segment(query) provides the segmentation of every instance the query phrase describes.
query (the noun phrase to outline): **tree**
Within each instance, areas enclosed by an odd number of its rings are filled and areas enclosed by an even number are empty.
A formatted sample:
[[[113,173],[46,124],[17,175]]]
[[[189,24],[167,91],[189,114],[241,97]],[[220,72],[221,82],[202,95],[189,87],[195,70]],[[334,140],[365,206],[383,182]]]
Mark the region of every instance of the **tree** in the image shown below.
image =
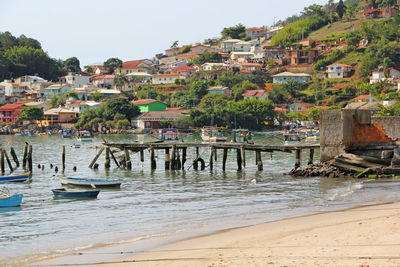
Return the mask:
[[[121,120],[118,120],[116,123],[117,128],[122,129],[120,128],[125,128],[129,126],[130,126],[130,124],[129,120],[125,119]]]
[[[374,9],[378,7],[376,1],[377,0],[372,0],[368,1],[371,3],[369,5],[371,6],[369,7]]]
[[[64,62],[65,69],[70,72],[80,73],[81,72],[80,63],[79,59],[75,57],[73,57],[66,59]]]
[[[334,20],[335,10],[336,12],[334,0],[328,0],[328,2],[326,6],[327,13],[329,14],[330,23],[333,24]]]
[[[245,27],[241,24],[239,24],[233,27],[224,28],[221,33],[222,37],[222,38],[227,39],[225,38],[240,39],[245,37]]]
[[[170,48],[175,49],[177,49],[179,45],[178,44],[179,41],[177,40],[173,42]]]
[[[121,90],[122,90],[122,89],[127,82],[128,84],[129,80],[127,78],[124,74],[120,73],[121,74],[116,74],[114,79],[113,82],[115,86]]]
[[[104,66],[106,70],[107,69],[109,73],[114,73],[115,69],[122,67],[122,60],[121,60],[117,58],[110,58],[104,62]]]
[[[322,6],[317,4],[314,4],[304,8],[302,12],[301,11],[302,16],[307,17],[319,16],[323,16],[324,13],[322,9]]]
[[[130,102],[129,101],[128,99],[124,98],[117,98],[113,99],[109,99],[104,106],[104,110],[102,115],[105,120],[107,121],[114,120],[114,116],[119,113],[120,114],[125,115],[126,119],[130,120],[134,117],[140,114],[140,111],[138,107]]]
[[[49,103],[51,108],[53,108],[57,107],[58,99],[56,95],[53,95],[50,100]]]
[[[389,7],[397,5],[397,0],[382,0],[380,4],[378,5],[381,7]]]
[[[297,96],[298,92],[301,87],[301,85],[298,81],[294,80],[290,79],[292,80],[289,80],[285,83],[283,83],[283,89],[287,91],[290,96],[295,97]]]
[[[31,47],[37,49],[42,49],[40,42],[32,38],[29,38],[24,35],[20,35],[17,39],[18,46],[24,46]]]
[[[222,57],[219,53],[215,52],[204,51],[199,57],[194,59],[193,62],[195,64],[203,64],[207,62],[215,63],[219,63],[222,62]]]
[[[232,72],[224,72],[217,80],[216,82],[217,84],[225,86],[229,88],[232,88],[237,84],[241,83],[244,79],[238,75],[236,75]]]
[[[31,121],[36,120],[42,120],[43,118],[43,109],[38,107],[30,106],[23,106],[21,109],[21,115],[18,116],[18,120],[20,120],[22,119]]]
[[[229,96],[224,95],[220,94],[208,94],[201,99],[200,104],[199,106],[202,108],[210,108],[215,109],[226,106],[226,105],[229,101]]]
[[[340,0],[336,7],[336,12],[338,15],[340,19],[342,19],[345,13],[347,8],[346,7],[343,2],[343,0]]]
[[[190,97],[197,102],[200,102],[200,100],[207,92],[208,85],[206,80],[202,80],[204,81],[196,81],[192,83],[189,89],[189,97]]]
[[[96,91],[91,95],[91,99],[98,102],[99,101],[101,101],[105,98],[104,95],[97,91]]]

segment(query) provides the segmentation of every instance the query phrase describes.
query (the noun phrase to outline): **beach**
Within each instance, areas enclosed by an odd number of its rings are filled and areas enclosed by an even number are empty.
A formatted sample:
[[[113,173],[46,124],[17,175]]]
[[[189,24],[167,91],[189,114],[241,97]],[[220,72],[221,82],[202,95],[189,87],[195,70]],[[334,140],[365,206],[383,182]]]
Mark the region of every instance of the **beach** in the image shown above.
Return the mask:
[[[224,230],[211,234],[188,239],[167,245],[132,257],[100,262],[96,257],[103,249],[88,251],[88,255],[92,255],[91,260],[79,263],[86,265],[111,266],[189,266],[193,267],[214,266],[360,266],[364,265],[375,266],[400,266],[400,203],[390,203],[386,204],[366,206],[357,208],[286,219],[252,226]],[[73,260],[63,257],[46,262],[36,263],[42,266],[47,266],[69,264],[78,264],[80,256],[76,256]],[[85,253],[81,253],[83,258]]]

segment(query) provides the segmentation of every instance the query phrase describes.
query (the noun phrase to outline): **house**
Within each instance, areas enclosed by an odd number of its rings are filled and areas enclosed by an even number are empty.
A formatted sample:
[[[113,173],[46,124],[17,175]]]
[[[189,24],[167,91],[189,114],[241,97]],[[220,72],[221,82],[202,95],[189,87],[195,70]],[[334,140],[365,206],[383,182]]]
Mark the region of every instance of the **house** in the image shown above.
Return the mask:
[[[110,89],[111,88],[113,87],[114,79],[115,79],[115,75],[111,74],[96,74],[91,77],[92,83],[95,87],[106,88]]]
[[[387,82],[394,83],[394,81],[400,78],[400,71],[394,68],[388,68],[385,72],[385,69],[383,68],[379,68],[372,71],[372,75],[370,79],[370,84],[374,84],[380,82]]]
[[[396,7],[392,6],[393,7],[385,7],[373,9],[367,9],[363,10],[360,12],[362,16],[364,19],[373,18],[388,18],[396,16],[398,13],[399,15],[399,11]]]
[[[108,72],[108,70],[102,65],[94,65],[96,66],[92,66],[93,70],[94,73],[97,74],[107,74]]]
[[[45,88],[49,86],[53,84],[52,83],[38,76],[32,76],[26,75],[24,76],[19,77],[14,81],[17,83],[22,84],[28,87],[28,88],[25,92],[25,97],[32,98],[43,98],[44,96],[44,88]]]
[[[222,63],[203,63],[205,64],[201,65],[201,68],[206,71],[210,71],[219,69],[223,69],[228,70],[229,66],[228,64]]]
[[[150,99],[139,99],[141,100],[132,101],[131,103],[138,106],[140,110],[140,112],[159,111],[165,111],[167,108],[167,104],[164,103],[158,100]]]
[[[39,123],[40,125],[39,126],[45,127],[50,126],[50,127],[63,124],[64,123],[71,123],[75,121],[78,116],[78,112],[72,111],[71,110],[60,107],[56,108],[55,108],[45,111],[44,114],[43,120]]]
[[[191,62],[195,59],[199,57],[199,55],[195,54],[183,54],[185,55],[180,55],[176,56],[177,60],[180,61],[186,62],[186,64],[185,65],[190,62]]]
[[[299,49],[293,49],[291,50],[286,50],[288,60],[288,64],[292,65],[307,64],[313,64],[317,61],[318,57],[318,50],[314,49],[307,50]]]
[[[258,63],[251,63],[243,62],[245,63],[239,63],[241,64],[239,66],[240,70],[245,70],[253,73],[254,72],[260,72],[262,69],[262,65]]]
[[[175,83],[175,80],[178,79],[186,79],[186,76],[182,74],[178,74],[173,73],[169,74],[161,74],[153,75],[152,80],[152,84],[156,84],[154,85],[161,84],[171,84]]]
[[[175,121],[187,115],[187,110],[166,110],[164,111],[152,111],[143,113],[133,119],[132,120],[132,126],[137,128],[144,129],[156,129],[160,127],[160,122],[163,121]]]
[[[200,55],[207,51],[208,52],[212,53],[217,51],[217,48],[209,45],[197,44],[198,45],[193,45],[190,47],[190,51],[189,54],[196,55]]]
[[[266,39],[268,40],[270,39],[280,31],[283,27],[282,26],[278,26],[276,27],[272,27],[267,29],[266,34]]]
[[[241,41],[233,44],[233,50],[231,51],[240,52],[250,52],[253,45],[251,42]]]
[[[316,41],[315,40],[311,40],[312,39],[308,40],[304,40],[297,42],[300,44],[304,47],[314,47],[316,45]]]
[[[71,85],[72,88],[78,88],[82,87],[91,83],[91,77],[88,75],[79,74],[73,73],[69,73],[69,74],[65,76],[67,85],[68,84]]]
[[[340,63],[333,63],[335,64],[328,65],[326,68],[326,73],[328,78],[343,78],[350,77],[353,69],[351,65],[344,64]]]
[[[18,103],[9,104],[3,105],[5,106],[0,107],[0,123],[3,124],[16,124],[18,120],[18,116],[21,115],[21,110],[25,103],[21,102],[16,102]]]
[[[10,80],[5,80],[5,81],[0,83],[0,85],[3,85],[5,90],[5,96],[11,96],[20,98],[24,96],[23,95],[24,91],[29,89],[28,86],[18,83],[16,83]]]
[[[147,83],[147,82],[151,81],[152,77],[152,75],[147,73],[141,72],[134,72],[126,75],[126,76],[129,80],[130,81],[134,81],[143,83]]]
[[[285,49],[281,47],[277,46],[264,46],[263,49],[264,53],[264,57],[266,60],[273,59],[274,61],[275,62],[280,65],[284,65],[288,63],[286,61],[287,55],[287,53]]]
[[[185,75],[189,77],[193,75],[196,71],[197,70],[193,67],[187,66],[181,66],[183,67],[173,68],[171,70],[172,73],[181,74]]]
[[[284,72],[274,75],[273,76],[273,83],[284,83],[290,80],[292,80],[296,81],[300,83],[304,83],[309,81],[310,79],[311,81],[311,75],[304,73],[298,73]]]
[[[65,93],[71,91],[71,86],[67,84],[56,83],[44,89],[44,97],[46,100],[50,100],[54,95],[58,98]]]
[[[250,39],[255,39],[262,38],[266,37],[266,30],[263,28],[253,27],[251,28],[246,28],[245,31],[246,36],[252,38]]]
[[[239,39],[227,39],[229,40],[225,40],[221,41],[221,45],[220,48],[222,51],[223,52],[229,52],[233,50],[234,43],[235,44],[239,42],[241,42],[241,40]]]
[[[207,89],[208,94],[219,94],[230,95],[230,89],[228,87],[220,86],[213,86],[215,87],[211,87]]]
[[[254,58],[254,53],[250,52],[232,52],[231,55],[231,60],[235,61],[236,62],[247,62]]]
[[[171,62],[167,64],[167,69],[177,68],[182,67],[187,65],[187,61],[185,60],[180,60],[176,59],[178,60]]]
[[[374,96],[367,94],[369,95],[361,95],[356,97],[351,100],[356,101],[360,101],[358,102],[368,101],[373,102],[374,100]]]
[[[165,55],[167,55],[169,57],[173,56],[177,54],[178,54],[179,51],[183,49],[183,47],[179,47],[175,48],[172,48],[165,50]]]
[[[262,90],[247,90],[241,95],[245,98],[243,99],[249,99],[256,98],[261,100],[265,100],[268,99],[268,95],[266,91]]]
[[[119,97],[121,93],[121,91],[113,89],[101,89],[96,91],[97,92],[103,95],[104,97],[109,98]]]
[[[76,101],[70,104],[66,104],[68,109],[77,113],[81,113],[87,110],[91,109],[95,109],[100,107],[101,103],[93,101]]]
[[[0,104],[4,104],[6,101],[5,91],[5,87],[4,85],[0,85]]]
[[[152,60],[147,59],[143,59],[141,60],[137,60],[127,61],[122,63],[122,67],[116,69],[115,72],[117,74],[121,74],[126,75],[130,73],[138,72],[142,72],[150,74],[154,73],[154,65],[155,65]]]
[[[288,106],[288,108],[290,113],[293,112],[298,112],[306,110],[314,107],[314,105],[309,103],[293,103]]]

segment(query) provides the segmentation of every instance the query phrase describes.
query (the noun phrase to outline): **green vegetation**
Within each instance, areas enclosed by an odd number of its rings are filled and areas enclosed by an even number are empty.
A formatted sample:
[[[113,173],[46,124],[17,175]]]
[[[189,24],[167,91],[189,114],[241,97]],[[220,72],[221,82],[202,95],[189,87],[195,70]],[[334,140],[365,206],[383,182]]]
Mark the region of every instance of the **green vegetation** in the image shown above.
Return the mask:
[[[223,39],[229,38],[234,39],[240,39],[245,37],[245,30],[246,28],[241,24],[239,24],[233,27],[224,28],[221,33]]]
[[[41,120],[43,117],[43,109],[38,107],[30,106],[23,106],[21,109],[21,115],[18,116],[18,120],[27,120],[31,121],[36,120]]]

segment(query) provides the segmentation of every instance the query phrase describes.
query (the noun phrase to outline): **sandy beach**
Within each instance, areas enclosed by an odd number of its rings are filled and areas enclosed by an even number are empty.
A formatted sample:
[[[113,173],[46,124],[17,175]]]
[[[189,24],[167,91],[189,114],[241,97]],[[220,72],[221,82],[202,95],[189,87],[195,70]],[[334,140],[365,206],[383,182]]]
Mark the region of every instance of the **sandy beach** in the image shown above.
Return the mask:
[[[294,218],[247,227],[231,229],[204,236],[189,239],[175,243],[129,258],[122,258],[118,260],[103,261],[98,266],[189,266],[193,267],[214,266],[360,266],[364,265],[375,266],[400,266],[400,203],[391,203],[389,204],[369,206],[341,211],[313,215]],[[40,262],[41,266],[47,266],[69,264],[73,265],[78,262],[67,261],[62,257],[48,262]],[[99,263],[93,255],[91,263]]]

